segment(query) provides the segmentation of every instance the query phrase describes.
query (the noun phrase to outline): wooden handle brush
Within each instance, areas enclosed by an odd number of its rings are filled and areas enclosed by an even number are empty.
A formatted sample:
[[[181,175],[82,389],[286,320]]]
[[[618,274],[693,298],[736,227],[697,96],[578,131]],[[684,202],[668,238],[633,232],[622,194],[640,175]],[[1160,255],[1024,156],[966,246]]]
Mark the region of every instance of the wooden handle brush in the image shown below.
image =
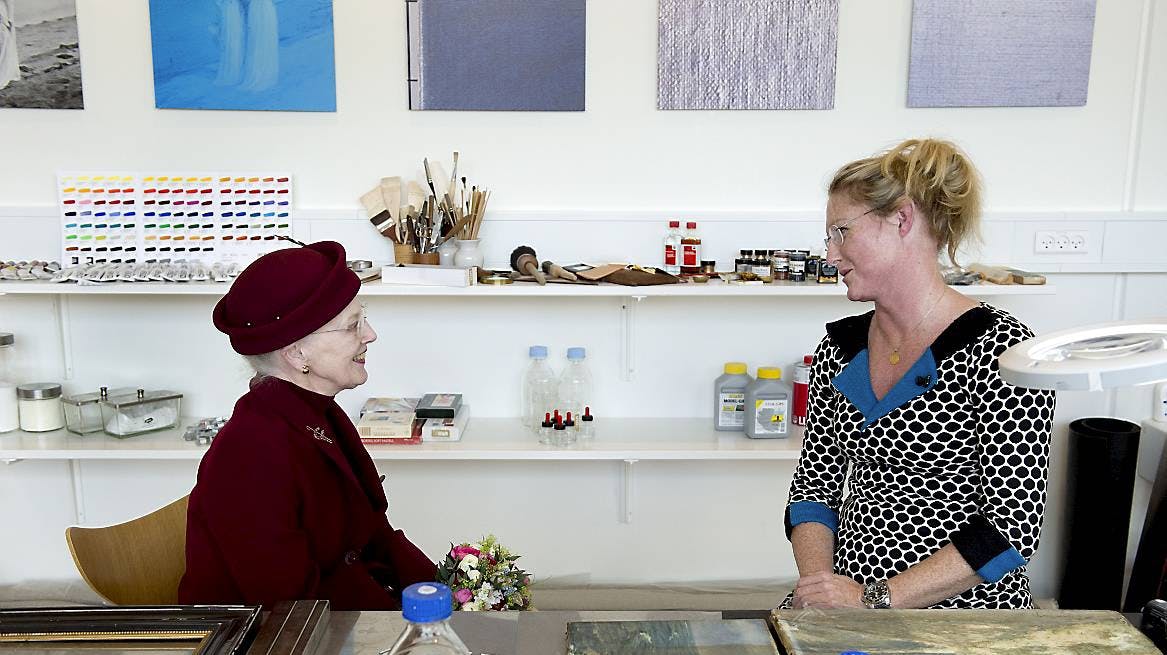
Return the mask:
[[[513,269],[519,272],[532,276],[540,286],[546,285],[546,277],[543,272],[539,267],[539,262],[533,248],[524,245],[518,247],[511,253],[510,262]]]

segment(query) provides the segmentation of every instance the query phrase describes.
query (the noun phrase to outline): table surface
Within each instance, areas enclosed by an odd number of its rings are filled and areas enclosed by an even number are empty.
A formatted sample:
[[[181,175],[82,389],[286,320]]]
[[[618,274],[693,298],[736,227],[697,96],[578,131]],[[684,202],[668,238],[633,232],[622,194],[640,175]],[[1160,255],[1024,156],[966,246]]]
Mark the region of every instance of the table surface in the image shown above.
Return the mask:
[[[722,612],[694,611],[529,611],[525,612],[455,612],[452,621],[454,629],[475,655],[559,655],[567,652],[566,639],[567,623],[579,621],[619,621],[662,620],[718,621],[724,618],[738,618]],[[331,612],[327,629],[317,653],[321,655],[375,655],[389,648],[406,626],[400,612]],[[765,612],[761,612],[755,617],[764,620]]]
[[[476,655],[556,655],[566,653],[567,623],[581,621],[645,621],[666,620],[717,621],[725,619],[757,619],[766,621],[770,615],[770,610],[742,611],[595,611],[454,612],[452,622],[455,630]],[[332,612],[317,655],[375,655],[389,648],[406,625],[400,612]],[[1132,624],[1138,625],[1139,615],[1125,615]],[[1069,615],[1076,612],[1052,612]]]

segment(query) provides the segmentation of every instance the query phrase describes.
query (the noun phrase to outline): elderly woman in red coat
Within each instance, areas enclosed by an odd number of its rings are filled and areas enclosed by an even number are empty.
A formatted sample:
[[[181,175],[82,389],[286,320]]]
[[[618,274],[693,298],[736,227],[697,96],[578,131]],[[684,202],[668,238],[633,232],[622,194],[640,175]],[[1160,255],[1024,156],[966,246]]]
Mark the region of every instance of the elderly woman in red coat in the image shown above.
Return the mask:
[[[283,600],[326,599],[338,610],[399,609],[399,592],[411,583],[434,580],[435,564],[386,520],[387,501],[378,474],[354,427],[332,396],[366,382],[365,357],[368,345],[377,338],[356,298],[360,281],[346,266],[344,247],[333,241],[274,252],[259,258],[242,273],[214,310],[214,325],[229,336],[233,348],[248,359],[259,373],[202,461],[189,504],[187,524],[187,569],[178,590],[181,603],[272,603]]]

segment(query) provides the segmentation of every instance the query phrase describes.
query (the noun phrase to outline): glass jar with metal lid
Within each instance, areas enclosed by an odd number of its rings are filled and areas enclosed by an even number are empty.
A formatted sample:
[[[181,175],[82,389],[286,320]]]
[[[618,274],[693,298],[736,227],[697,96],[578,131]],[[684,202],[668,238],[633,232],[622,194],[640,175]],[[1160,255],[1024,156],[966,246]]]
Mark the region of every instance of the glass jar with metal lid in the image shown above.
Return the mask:
[[[19,405],[20,425],[21,429],[27,432],[45,432],[61,429],[64,425],[61,400],[62,388],[60,384],[54,383],[31,383],[18,386],[16,390]]]
[[[117,395],[133,393],[134,389],[124,388],[111,391],[102,386],[98,392],[71,395],[62,397],[66,430],[81,435],[103,431],[103,423],[100,402],[108,399],[110,394]]]
[[[182,394],[177,392],[162,390],[148,392],[139,388],[136,392],[114,395],[99,401],[104,429],[107,434],[117,437],[127,437],[172,427],[178,424]]]

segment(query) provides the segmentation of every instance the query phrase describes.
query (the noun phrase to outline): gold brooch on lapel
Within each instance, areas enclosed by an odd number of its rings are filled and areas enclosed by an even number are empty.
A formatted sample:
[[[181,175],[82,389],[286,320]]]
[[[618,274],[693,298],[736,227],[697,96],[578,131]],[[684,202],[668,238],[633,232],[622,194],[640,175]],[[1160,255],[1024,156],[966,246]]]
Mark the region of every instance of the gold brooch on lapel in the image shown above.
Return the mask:
[[[333,439],[329,438],[325,433],[324,429],[319,427],[307,427],[307,428],[314,438],[325,442],[330,444],[334,443]]]

